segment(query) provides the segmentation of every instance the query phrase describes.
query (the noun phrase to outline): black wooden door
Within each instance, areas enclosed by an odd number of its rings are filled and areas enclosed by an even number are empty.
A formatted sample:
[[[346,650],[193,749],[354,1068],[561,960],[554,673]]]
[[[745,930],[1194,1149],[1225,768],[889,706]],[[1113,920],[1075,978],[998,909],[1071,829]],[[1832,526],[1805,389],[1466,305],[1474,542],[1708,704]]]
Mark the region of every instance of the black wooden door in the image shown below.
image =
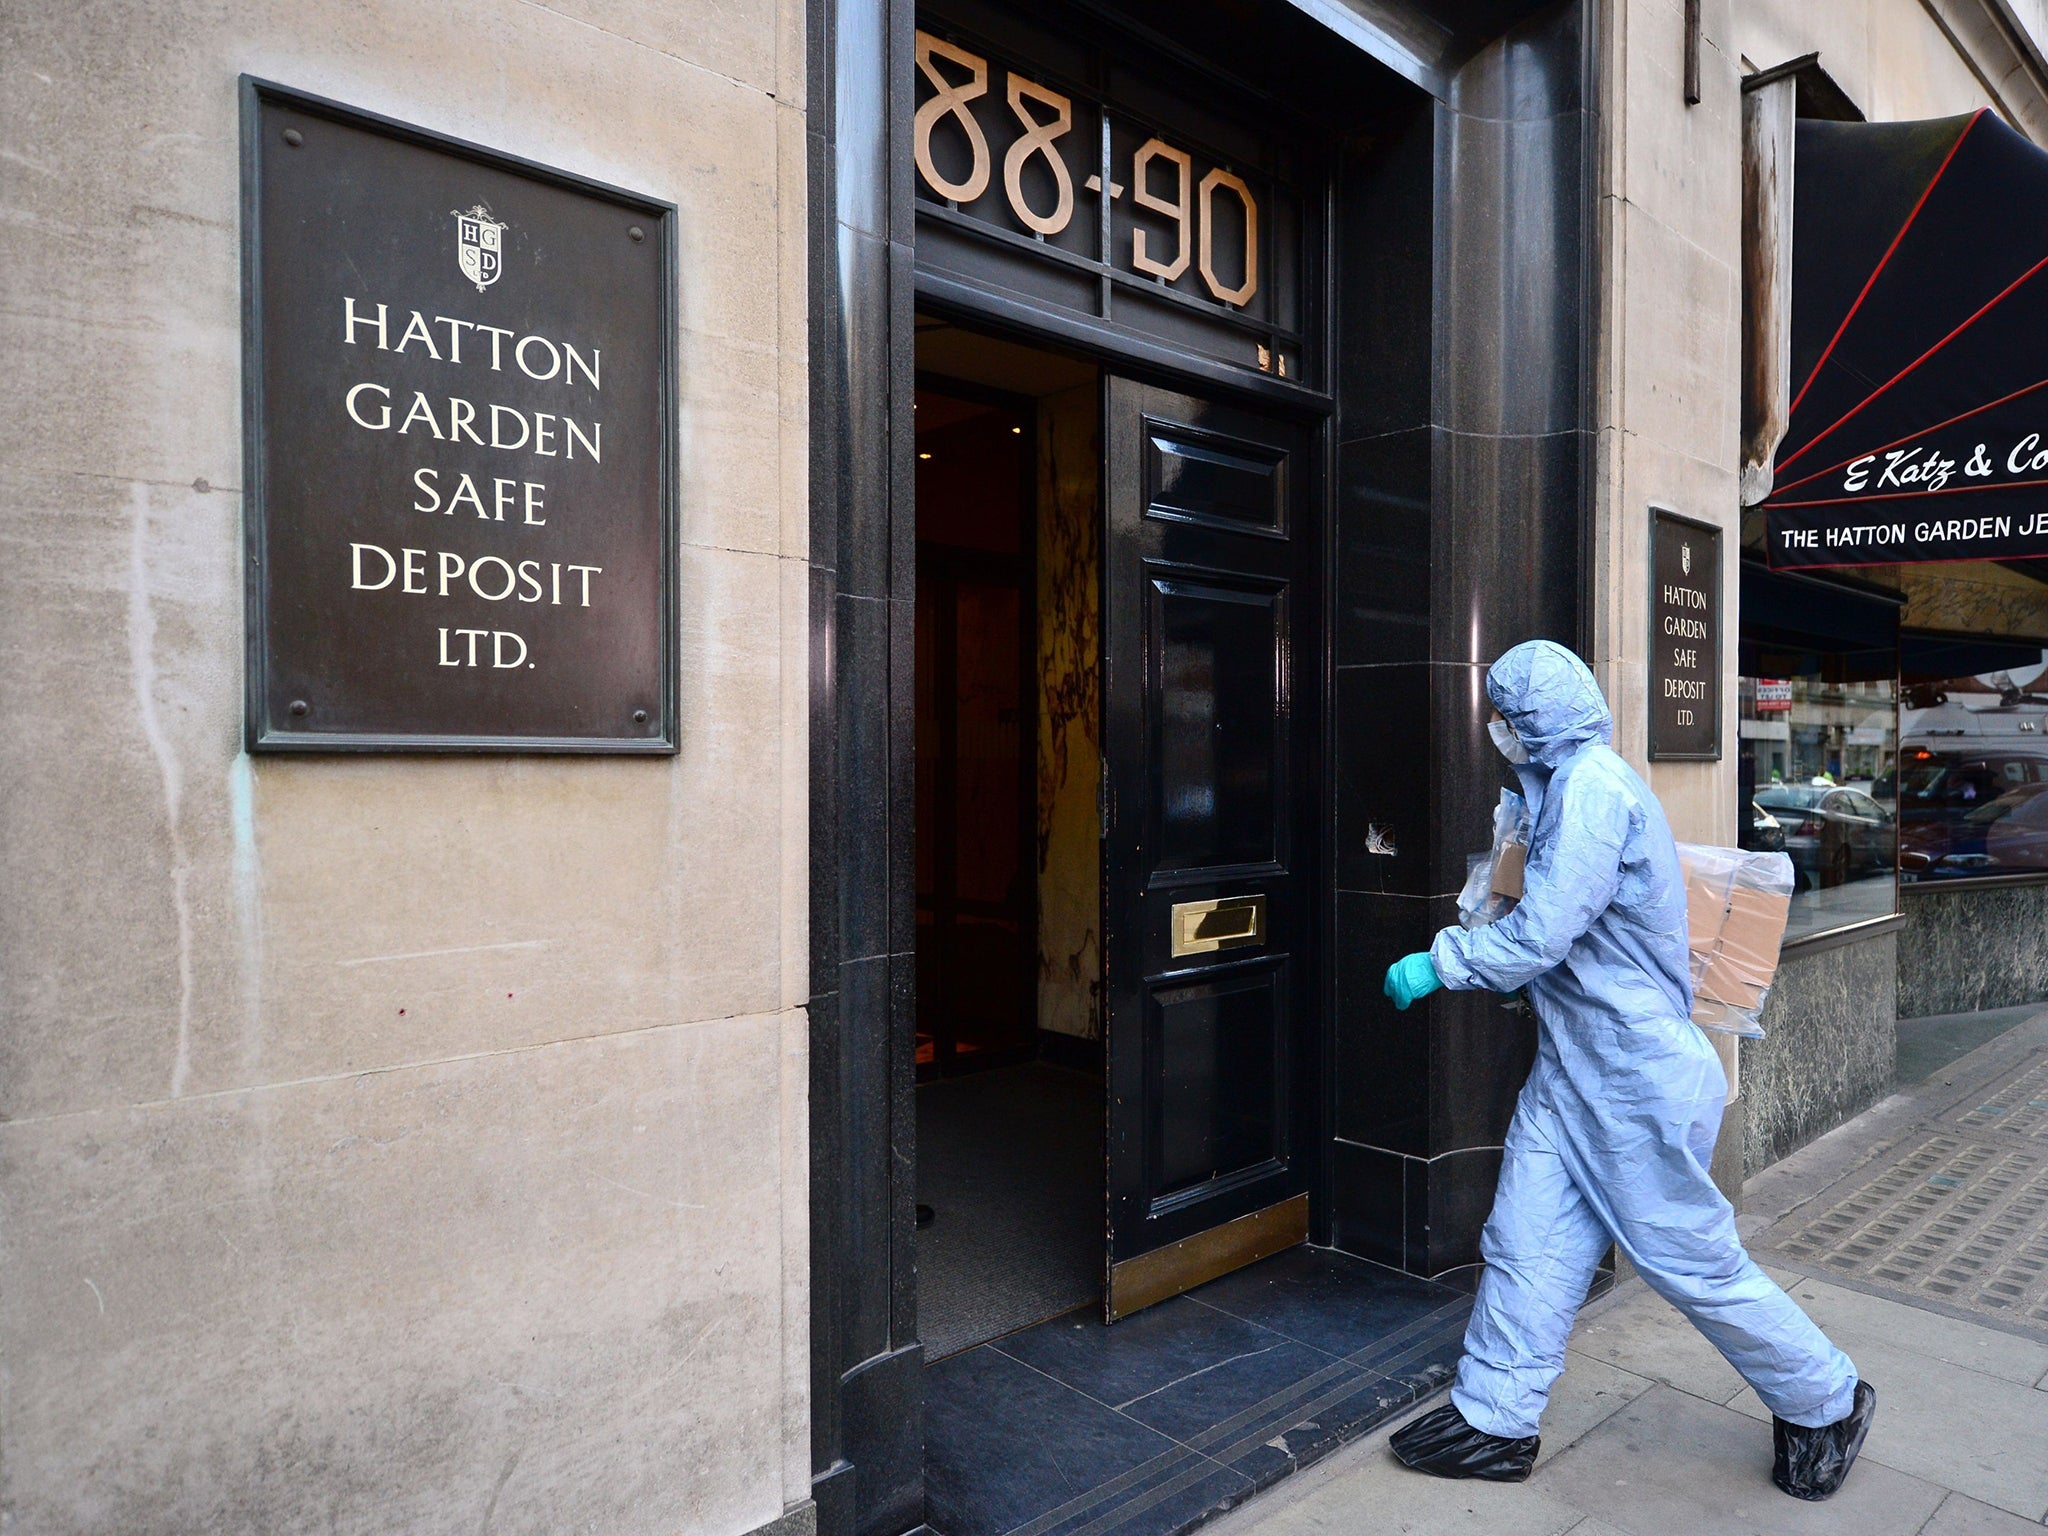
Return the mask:
[[[1312,1078],[1319,961],[1321,562],[1312,428],[1113,378],[1105,384],[1104,726],[1106,781],[1103,867],[1108,1098],[1108,1241],[1105,1313],[1110,1321],[1305,1238],[1315,1109]]]

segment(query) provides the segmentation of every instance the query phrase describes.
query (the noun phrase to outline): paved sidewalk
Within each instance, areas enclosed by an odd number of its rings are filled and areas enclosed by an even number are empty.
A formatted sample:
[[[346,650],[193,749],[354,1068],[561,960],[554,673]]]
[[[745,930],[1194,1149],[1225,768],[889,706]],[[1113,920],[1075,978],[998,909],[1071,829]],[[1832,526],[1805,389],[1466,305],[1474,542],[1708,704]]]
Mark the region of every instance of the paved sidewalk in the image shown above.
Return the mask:
[[[1777,1257],[1787,1268],[1878,1288],[1895,1299],[2022,1330],[2048,1342],[2048,1015],[2038,1015],[1977,1048],[1755,1179],[1745,1191],[1741,1228],[1754,1254]]]
[[[1769,1482],[1772,1445],[1768,1411],[1711,1347],[1637,1278],[1584,1313],[1542,1427],[1543,1453],[1532,1481],[1517,1487],[1437,1480],[1407,1471],[1386,1450],[1390,1425],[1214,1522],[1213,1536],[1453,1536],[1799,1536],[2040,1536],[2048,1516],[2048,1331],[2025,1316],[1995,1319],[1982,1307],[1928,1296],[1923,1278],[1887,1286],[1874,1270],[1902,1273],[1894,1249],[1925,1226],[1898,1226],[1895,1203],[1873,1202],[1863,1192],[1895,1187],[1933,1128],[1977,1113],[2048,1063],[2048,1015],[2001,1036],[1764,1173],[1746,1189],[1741,1224],[1757,1255],[1879,1388],[1879,1415],[1854,1474],[1833,1501],[1811,1506],[1782,1495]],[[1772,1250],[1860,1202],[1868,1206],[1874,1241],[1804,1245],[1833,1264],[1830,1273]],[[1973,1191],[1923,1176],[1915,1163],[1910,1174],[1938,1194],[1969,1198]]]
[[[2018,1025],[2039,1016],[2044,1010],[2039,1002],[2010,1007],[1897,1021],[1897,1087],[1906,1090],[1938,1075],[1948,1076],[1947,1070],[1961,1058]]]

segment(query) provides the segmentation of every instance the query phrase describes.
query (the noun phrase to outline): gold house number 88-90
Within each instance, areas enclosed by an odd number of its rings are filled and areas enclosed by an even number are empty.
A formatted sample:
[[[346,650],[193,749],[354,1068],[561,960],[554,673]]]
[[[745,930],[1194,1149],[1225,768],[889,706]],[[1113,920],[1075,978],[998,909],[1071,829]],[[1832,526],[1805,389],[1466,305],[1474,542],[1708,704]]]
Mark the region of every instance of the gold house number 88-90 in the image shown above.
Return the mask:
[[[1177,226],[1177,243],[1170,259],[1152,253],[1145,229],[1132,230],[1131,263],[1136,270],[1170,282],[1181,276],[1193,260],[1208,291],[1220,302],[1243,306],[1258,290],[1258,207],[1246,181],[1218,166],[1194,184],[1192,156],[1155,136],[1135,150],[1132,166],[1133,196],[1138,206],[1171,217]],[[988,95],[989,63],[985,58],[919,30],[915,42],[915,65],[935,91],[917,110],[913,120],[915,165],[926,184],[942,197],[959,204],[974,202],[987,190],[992,168],[989,141],[969,104]],[[1072,99],[1012,72],[1007,79],[1006,101],[1024,130],[1003,155],[1003,188],[1011,211],[1022,225],[1046,238],[1061,233],[1071,221],[1075,200],[1071,173],[1056,144],[1072,127]],[[1242,282],[1229,287],[1219,279],[1214,262],[1214,200],[1219,189],[1236,198],[1243,211]],[[950,179],[937,167],[932,154],[932,133],[946,117],[955,121],[969,151],[969,166],[961,180]],[[1044,158],[1057,192],[1052,210],[1042,213],[1028,203],[1022,185],[1023,166],[1035,155]],[[1154,190],[1161,161],[1172,170],[1173,194],[1167,197]],[[965,78],[949,79],[939,60],[965,71]]]

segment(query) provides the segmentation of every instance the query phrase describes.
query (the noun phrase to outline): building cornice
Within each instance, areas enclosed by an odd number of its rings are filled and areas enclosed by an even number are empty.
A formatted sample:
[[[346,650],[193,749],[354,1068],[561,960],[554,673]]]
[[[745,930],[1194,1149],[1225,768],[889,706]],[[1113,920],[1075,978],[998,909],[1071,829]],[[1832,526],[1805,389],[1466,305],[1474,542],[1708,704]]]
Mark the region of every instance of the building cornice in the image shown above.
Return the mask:
[[[2048,146],[2048,61],[2027,28],[2016,18],[2008,0],[1921,0],[1923,6],[1972,70],[2003,117],[2037,144]]]

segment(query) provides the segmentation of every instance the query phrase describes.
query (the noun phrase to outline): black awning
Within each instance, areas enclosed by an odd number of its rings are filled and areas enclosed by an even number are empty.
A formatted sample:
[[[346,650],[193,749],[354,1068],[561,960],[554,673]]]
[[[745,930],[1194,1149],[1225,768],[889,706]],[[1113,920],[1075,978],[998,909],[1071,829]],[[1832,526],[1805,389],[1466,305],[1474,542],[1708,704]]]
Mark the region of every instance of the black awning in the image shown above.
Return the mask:
[[[2038,668],[2048,650],[2038,642],[2011,641],[1982,637],[1901,633],[1899,641],[1899,671],[1903,682],[1937,681],[2004,672],[2031,671]]]
[[[1985,109],[1971,116],[1907,123],[1800,122],[1794,161],[1791,411],[1767,501],[1769,562],[1777,568],[2048,557],[2048,155]]]
[[[1891,650],[1898,646],[1904,595],[1871,587],[1866,583],[1774,573],[1746,558],[1740,566],[1740,611],[1743,637],[1824,651]]]
[[[1772,572],[1749,558],[1740,566],[1740,672],[1749,676],[1824,674],[1841,680],[1891,677],[1897,672],[1903,596],[1854,579]]]

